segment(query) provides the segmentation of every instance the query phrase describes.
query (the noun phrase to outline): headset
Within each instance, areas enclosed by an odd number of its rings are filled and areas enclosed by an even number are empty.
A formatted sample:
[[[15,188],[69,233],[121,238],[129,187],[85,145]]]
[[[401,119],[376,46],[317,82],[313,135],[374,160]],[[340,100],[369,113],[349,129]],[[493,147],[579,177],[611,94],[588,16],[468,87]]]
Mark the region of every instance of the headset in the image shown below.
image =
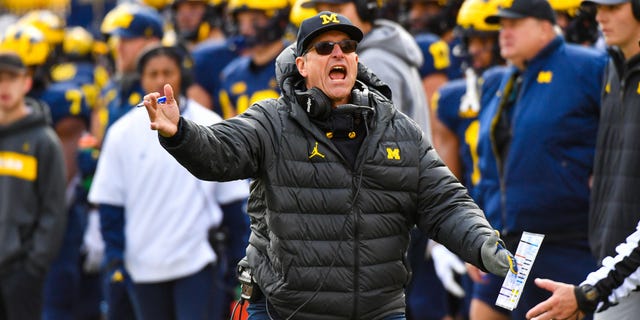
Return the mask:
[[[377,0],[352,0],[355,4],[357,12],[359,16],[363,21],[370,22],[376,19],[378,14],[378,10],[380,6]]]
[[[341,113],[356,113],[360,112],[362,116],[368,119],[375,113],[374,108],[370,106],[370,92],[365,84],[357,80],[356,85],[352,90],[351,95],[351,103],[339,106],[333,109],[331,99],[323,92],[319,88],[315,87],[305,90],[294,90],[298,102],[307,113],[311,119],[324,120],[329,118],[333,110]]]

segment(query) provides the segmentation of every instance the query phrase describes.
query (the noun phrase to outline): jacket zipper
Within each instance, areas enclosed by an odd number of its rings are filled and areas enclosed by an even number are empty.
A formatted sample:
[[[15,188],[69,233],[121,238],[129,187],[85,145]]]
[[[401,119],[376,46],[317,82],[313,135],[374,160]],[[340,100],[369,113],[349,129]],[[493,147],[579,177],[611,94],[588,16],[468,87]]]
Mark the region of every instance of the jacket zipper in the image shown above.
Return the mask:
[[[354,177],[354,184],[355,188],[353,191],[352,206],[353,224],[354,258],[354,294],[353,315],[353,319],[359,319],[359,305],[358,301],[359,297],[359,252],[360,254],[359,245],[359,219],[357,211],[355,207],[360,188],[361,178],[356,174]]]

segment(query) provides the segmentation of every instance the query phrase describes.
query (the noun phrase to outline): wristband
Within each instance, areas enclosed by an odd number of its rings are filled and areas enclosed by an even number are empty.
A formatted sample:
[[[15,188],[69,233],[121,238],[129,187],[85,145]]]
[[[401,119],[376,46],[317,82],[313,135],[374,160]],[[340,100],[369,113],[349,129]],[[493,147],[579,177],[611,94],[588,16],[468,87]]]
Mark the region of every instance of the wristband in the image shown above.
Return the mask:
[[[587,314],[593,314],[597,307],[600,300],[600,296],[597,288],[589,284],[585,284],[580,286],[576,286],[574,289],[574,293],[576,297],[578,308],[583,312]]]

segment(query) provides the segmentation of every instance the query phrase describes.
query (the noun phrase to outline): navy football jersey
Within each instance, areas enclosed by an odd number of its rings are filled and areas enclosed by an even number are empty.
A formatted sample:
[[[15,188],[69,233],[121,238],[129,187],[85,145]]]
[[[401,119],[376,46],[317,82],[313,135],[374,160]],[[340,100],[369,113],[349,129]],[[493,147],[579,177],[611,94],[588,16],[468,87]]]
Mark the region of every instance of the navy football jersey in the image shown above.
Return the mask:
[[[440,39],[437,35],[429,33],[423,33],[415,36],[415,39],[423,54],[424,62],[419,71],[421,78],[424,78],[434,73],[443,73],[447,74],[451,64],[449,45],[444,41]]]
[[[78,86],[70,82],[63,82],[59,83],[53,83],[45,90],[39,94],[35,94],[34,97],[43,101],[49,106],[53,127],[61,120],[67,117],[78,117],[85,121],[88,127],[90,121],[91,111],[88,105],[84,94]]]
[[[471,195],[474,196],[474,187],[481,178],[478,166],[478,156],[477,149],[479,133],[479,115],[482,110],[482,106],[487,104],[495,95],[503,76],[506,71],[506,67],[496,66],[485,71],[479,78],[472,74],[468,74],[466,79],[457,79],[449,82],[441,87],[433,98],[433,107],[439,120],[450,130],[455,133],[460,143],[459,152],[463,173],[462,182],[468,189]],[[468,90],[470,86],[473,86],[472,90]]]
[[[93,109],[97,102],[100,92],[109,81],[109,76],[107,71],[104,67],[96,65],[90,62],[66,62],[52,66],[50,74],[53,82],[59,83],[66,82],[70,83],[79,87],[83,92],[87,101],[89,108]]]
[[[192,52],[192,56],[194,64],[193,69],[194,82],[200,85],[210,95],[213,106],[212,110],[224,118],[228,118],[230,116],[223,113],[217,98],[220,90],[221,76],[222,71],[231,61],[239,56],[239,53],[233,39],[222,41],[210,41],[204,42],[196,46]]]
[[[263,66],[255,66],[251,61],[250,57],[239,57],[223,70],[222,77],[221,89],[219,93],[219,101],[223,113],[223,118],[227,118],[243,112],[249,108],[254,102],[269,98],[278,98],[280,94],[280,89],[278,86],[275,73],[275,59]]]

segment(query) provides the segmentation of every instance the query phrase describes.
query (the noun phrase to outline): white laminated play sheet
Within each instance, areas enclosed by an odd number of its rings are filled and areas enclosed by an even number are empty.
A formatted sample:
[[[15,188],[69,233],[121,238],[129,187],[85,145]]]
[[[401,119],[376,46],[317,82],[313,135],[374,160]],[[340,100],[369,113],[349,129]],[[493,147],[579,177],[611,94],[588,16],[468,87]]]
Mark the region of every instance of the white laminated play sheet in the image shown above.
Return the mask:
[[[509,272],[502,285],[500,292],[496,301],[496,305],[512,311],[516,308],[523,291],[525,283],[532,267],[541,244],[544,238],[543,234],[523,232],[515,254],[516,261],[519,273],[515,274]]]

